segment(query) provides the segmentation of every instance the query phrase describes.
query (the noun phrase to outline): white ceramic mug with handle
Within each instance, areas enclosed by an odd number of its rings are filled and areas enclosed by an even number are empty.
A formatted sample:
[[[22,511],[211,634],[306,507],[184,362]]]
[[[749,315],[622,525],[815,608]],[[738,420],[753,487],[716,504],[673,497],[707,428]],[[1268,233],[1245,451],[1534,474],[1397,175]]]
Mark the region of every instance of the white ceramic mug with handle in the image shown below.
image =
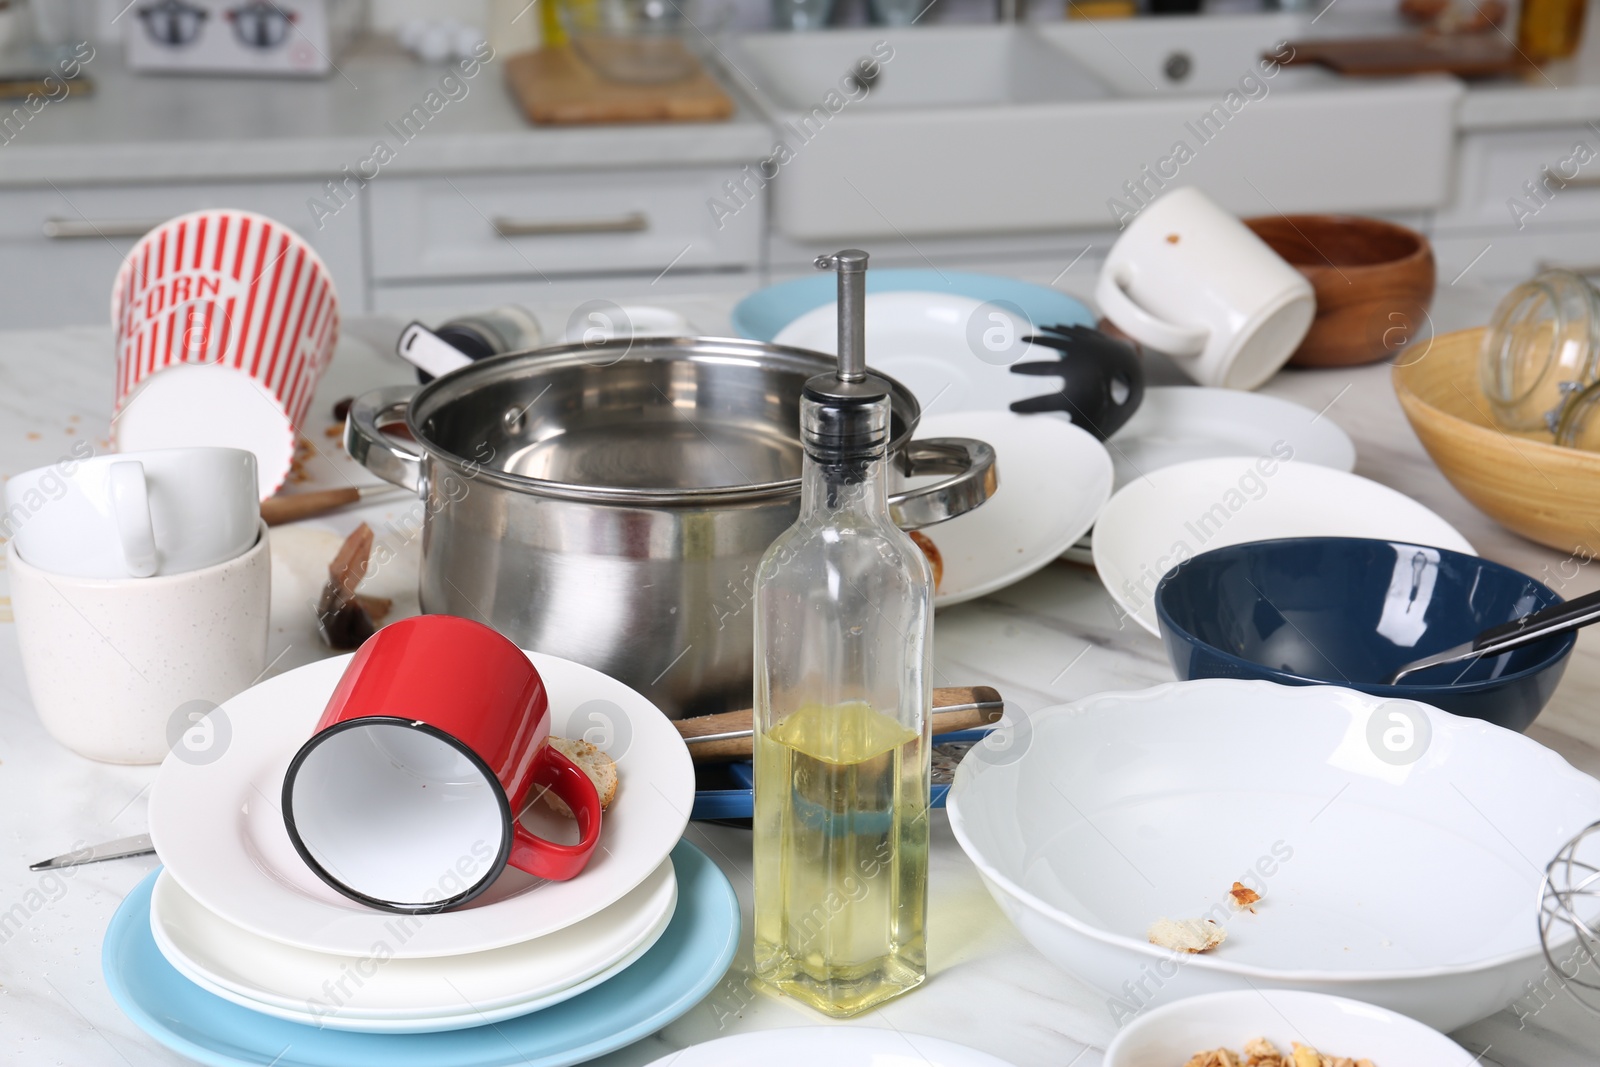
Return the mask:
[[[89,578],[145,578],[205,568],[245,553],[255,542],[260,511],[256,459],[252,452],[230,448],[199,447],[106,455],[71,464],[39,468],[16,476],[6,483],[5,512],[0,521],[26,563],[55,574]]]
[[[1315,314],[1315,298],[1309,281],[1229,212],[1192,187],[1176,188],[1146,207],[1125,227],[1103,264],[1094,295],[1104,317],[1141,344],[1175,357],[1180,366],[1200,384],[1252,390],[1265,382],[1288,361],[1308,331]]]
[[[271,574],[267,528],[258,518],[248,550],[218,564],[181,573],[143,578],[95,579],[46,572],[22,559],[15,541],[8,547],[6,563],[23,670],[35,709],[47,731],[67,748],[94,760],[131,764],[154,764],[179,747],[210,710],[254,683],[266,666]],[[217,756],[191,740],[180,757],[202,761]],[[206,724],[216,744],[226,744],[225,725],[212,715]]]

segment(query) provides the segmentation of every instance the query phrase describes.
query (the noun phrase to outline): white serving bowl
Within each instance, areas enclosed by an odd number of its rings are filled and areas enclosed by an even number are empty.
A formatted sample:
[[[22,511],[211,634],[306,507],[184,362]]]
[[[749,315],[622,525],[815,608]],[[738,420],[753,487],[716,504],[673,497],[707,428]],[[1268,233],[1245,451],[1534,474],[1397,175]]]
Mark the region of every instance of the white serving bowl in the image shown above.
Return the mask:
[[[1287,1054],[1297,1041],[1330,1056],[1370,1060],[1381,1067],[1474,1067],[1477,1062],[1465,1049],[1431,1028],[1396,1012],[1357,1001],[1314,993],[1281,990],[1251,991],[1196,996],[1146,1012],[1121,1030],[1108,1048],[1102,1067],[1176,1067],[1196,1052],[1223,1047],[1237,1052],[1252,1038],[1265,1037]]]
[[[1038,713],[970,753],[958,770],[948,803],[952,828],[1000,906],[1030,942],[1057,965],[1108,994],[1107,1009],[1119,1025],[1148,1006],[1199,994],[1250,988],[1286,988],[1336,994],[1384,1006],[1448,1032],[1509,1005],[1545,967],[1538,939],[1537,900],[1543,865],[1579,830],[1600,816],[1600,783],[1522,735],[1410,701],[1388,701],[1337,687],[1287,687],[1265,682],[1211,679],[1101,695]],[[1156,918],[1198,919],[1210,915],[1227,926],[1227,942],[1204,955],[1176,954],[1148,943],[1144,932]],[[1235,911],[1226,893],[1236,879],[1263,893],[1254,911]]]

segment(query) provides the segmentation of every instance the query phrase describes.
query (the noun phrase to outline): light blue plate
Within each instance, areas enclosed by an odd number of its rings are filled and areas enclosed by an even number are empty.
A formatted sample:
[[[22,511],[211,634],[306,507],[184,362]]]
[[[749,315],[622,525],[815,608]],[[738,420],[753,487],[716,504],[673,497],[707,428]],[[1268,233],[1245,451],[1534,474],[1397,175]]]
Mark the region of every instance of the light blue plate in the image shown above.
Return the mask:
[[[1095,325],[1096,319],[1087,305],[1054,289],[1001,276],[955,271],[936,271],[929,269],[885,269],[867,271],[867,292],[924,291],[945,293],[985,301],[1005,300],[1017,305],[1034,325]],[[732,326],[739,336],[769,343],[784,327],[805,313],[836,300],[837,283],[835,274],[819,272],[816,276],[780,283],[754,292],[740,301],[731,314]]]
[[[643,957],[616,977],[575,998],[522,1017],[487,1026],[437,1033],[392,1035],[323,1030],[262,1015],[207,993],[184,978],[165,960],[152,939],[149,920],[151,891],[159,870],[146,877],[121,904],[106,931],[102,959],[108,990],[133,1022],[174,1052],[216,1067],[560,1067],[589,1060],[647,1036],[685,1014],[721,980],[731,963],[742,932],[739,905],[728,879],[699,849],[681,841],[671,853],[679,888],[677,908],[663,935]]]

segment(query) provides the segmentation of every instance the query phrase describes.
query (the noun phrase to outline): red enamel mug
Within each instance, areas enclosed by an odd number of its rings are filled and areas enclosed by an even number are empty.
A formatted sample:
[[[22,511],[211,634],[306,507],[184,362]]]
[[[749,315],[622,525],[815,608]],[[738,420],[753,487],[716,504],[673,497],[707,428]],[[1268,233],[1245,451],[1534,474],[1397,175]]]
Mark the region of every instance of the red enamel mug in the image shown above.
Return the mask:
[[[496,631],[475,621],[444,615],[424,615],[390,624],[365,642],[349,663],[312,735],[291,761],[282,786],[282,810],[291,842],[311,869],[335,890],[375,908],[410,913],[434,913],[469,901],[493,883],[507,864],[540,878],[567,880],[582,872],[597,844],[601,821],[600,799],[590,777],[549,744],[550,714],[544,682],[523,651]],[[552,790],[575,813],[580,841],[562,845],[536,836],[520,825],[517,817],[533,790]]]

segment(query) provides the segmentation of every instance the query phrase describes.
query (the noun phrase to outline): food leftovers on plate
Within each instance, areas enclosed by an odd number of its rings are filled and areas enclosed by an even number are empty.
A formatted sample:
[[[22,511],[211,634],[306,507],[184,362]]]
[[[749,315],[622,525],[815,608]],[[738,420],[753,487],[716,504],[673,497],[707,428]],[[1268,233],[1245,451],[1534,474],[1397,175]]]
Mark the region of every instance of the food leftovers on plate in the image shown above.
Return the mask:
[[[1190,919],[1174,920],[1163,917],[1150,925],[1147,931],[1147,938],[1150,943],[1167,949],[1195,954],[1207,952],[1223,943],[1227,937],[1226,930],[1212,919]]]
[[[1261,900],[1260,893],[1245,886],[1240,881],[1234,881],[1228,893],[1236,908],[1243,910],[1249,910],[1254,913],[1252,905]]]
[[[604,752],[591,743],[581,739],[568,739],[552,735],[549,739],[549,744],[559,751],[588,775],[596,787],[602,810],[607,810],[615,798],[619,783],[619,776],[615,762]],[[572,818],[571,808],[552,791],[546,789],[541,794],[543,800],[555,813]]]
[[[1370,1060],[1328,1056],[1309,1046],[1293,1041],[1291,1054],[1282,1053],[1269,1039],[1258,1037],[1246,1043],[1242,1053],[1236,1053],[1226,1048],[1219,1048],[1195,1053],[1182,1067],[1377,1067]]]

